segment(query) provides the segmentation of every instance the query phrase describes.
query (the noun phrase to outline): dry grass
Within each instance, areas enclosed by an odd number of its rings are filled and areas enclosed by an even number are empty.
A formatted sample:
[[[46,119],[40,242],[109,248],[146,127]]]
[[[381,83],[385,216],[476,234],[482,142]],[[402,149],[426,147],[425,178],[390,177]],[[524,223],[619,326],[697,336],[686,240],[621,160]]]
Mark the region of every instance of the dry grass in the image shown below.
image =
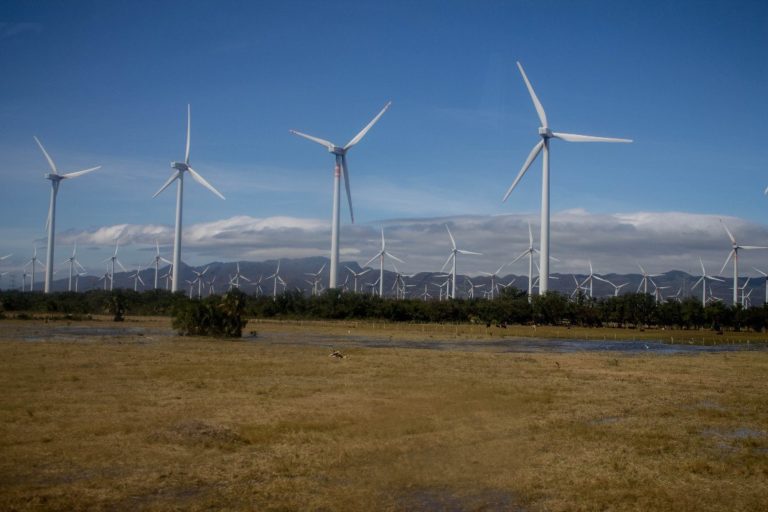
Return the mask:
[[[763,510],[768,499],[768,411],[766,407],[768,356],[766,352],[687,356],[623,356],[619,354],[505,354],[395,349],[348,349],[346,359],[330,359],[328,346],[294,346],[269,343],[273,329],[299,338],[308,327],[259,323],[260,339],[231,342],[202,339],[126,336],[66,342],[1,341],[0,404],[0,510],[165,510],[170,509],[321,510]],[[327,325],[328,333],[353,331],[354,325]],[[147,320],[144,325],[161,325],[168,320]],[[3,322],[1,329],[14,329],[14,322]]]

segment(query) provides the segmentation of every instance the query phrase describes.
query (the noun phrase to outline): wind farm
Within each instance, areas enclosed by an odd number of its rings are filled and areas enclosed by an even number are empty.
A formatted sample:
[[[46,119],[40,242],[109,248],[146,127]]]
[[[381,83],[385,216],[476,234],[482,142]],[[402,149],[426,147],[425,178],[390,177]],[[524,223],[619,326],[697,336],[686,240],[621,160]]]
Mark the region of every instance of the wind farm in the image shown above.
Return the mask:
[[[204,510],[761,510],[768,501],[768,414],[763,406],[768,362],[768,160],[762,144],[768,107],[765,101],[768,5],[758,0],[657,3],[418,2],[409,4],[360,2],[207,4],[174,0],[146,5],[9,2],[0,21],[0,114],[0,356],[2,360],[0,510]],[[169,147],[179,151],[168,172]]]

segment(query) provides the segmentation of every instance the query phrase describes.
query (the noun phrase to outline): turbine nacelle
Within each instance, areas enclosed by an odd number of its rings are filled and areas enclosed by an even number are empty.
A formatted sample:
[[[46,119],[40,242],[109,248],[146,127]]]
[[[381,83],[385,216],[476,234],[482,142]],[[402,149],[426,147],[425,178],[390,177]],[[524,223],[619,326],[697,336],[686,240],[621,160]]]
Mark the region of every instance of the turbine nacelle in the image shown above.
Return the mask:
[[[190,168],[189,167],[186,163],[182,162],[177,162],[173,161],[175,162],[171,162],[171,167],[180,171],[186,171]]]
[[[332,146],[328,148],[329,153],[331,153],[339,156],[343,156],[345,155],[347,151],[344,147]]]
[[[44,173],[44,178],[52,181],[53,182],[57,182],[62,180],[63,176],[58,174],[52,173],[46,173],[45,175]]]
[[[549,128],[545,127],[539,127],[538,130],[539,135],[540,135],[545,138],[551,138],[553,137],[553,133]]]

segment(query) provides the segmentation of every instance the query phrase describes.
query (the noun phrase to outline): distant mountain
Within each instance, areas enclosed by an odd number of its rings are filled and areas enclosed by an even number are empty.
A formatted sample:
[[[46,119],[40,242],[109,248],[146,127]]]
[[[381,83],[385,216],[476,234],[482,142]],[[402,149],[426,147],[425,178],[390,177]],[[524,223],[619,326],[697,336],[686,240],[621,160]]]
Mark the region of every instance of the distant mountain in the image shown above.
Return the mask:
[[[329,259],[325,257],[309,257],[297,259],[280,259],[280,276],[286,285],[278,284],[278,294],[285,290],[299,290],[308,295],[311,291],[311,275],[323,268],[319,278],[321,290],[328,286]],[[198,287],[194,271],[200,272],[204,271],[201,289],[206,296],[212,287],[217,294],[229,288],[230,279],[236,274],[238,262],[212,262],[206,265],[192,267],[182,264],[181,278],[184,282],[183,290],[189,291],[191,282],[195,282],[193,294],[197,294]],[[265,279],[276,272],[278,260],[268,260],[261,262],[240,261],[241,287],[247,293],[260,293],[271,295],[274,289],[274,279]],[[701,298],[701,285],[691,291],[691,286],[700,278],[681,271],[673,270],[652,278],[648,283],[648,293],[654,293],[655,287],[653,283],[660,288],[663,297],[675,296]],[[423,296],[425,289],[433,298],[440,294],[439,285],[447,280],[444,274],[437,272],[421,272],[411,276],[405,276],[408,297]],[[481,297],[490,289],[492,277],[458,275],[457,280],[457,289],[459,297],[467,297],[470,286],[474,286],[474,297]],[[642,274],[619,274],[611,273],[598,276],[618,286],[622,285],[620,293],[635,293],[642,287]],[[555,274],[550,275],[550,289],[569,295],[576,289],[576,282],[583,283],[588,277],[584,274]],[[338,285],[351,291],[354,279],[347,267],[358,273],[364,270],[355,262],[341,262],[339,268]],[[722,282],[713,281],[707,282],[713,294],[729,305],[732,301],[732,280],[725,277]],[[513,286],[521,290],[527,290],[528,280],[527,275],[507,274],[494,279],[496,283],[505,285],[513,281]],[[85,276],[79,278],[78,287],[80,291],[104,288],[105,276]],[[379,269],[373,268],[358,279],[358,291],[369,293],[372,289],[369,285],[379,278]],[[753,303],[763,300],[765,281],[752,278],[747,285],[747,293],[752,289],[751,299]],[[134,289],[133,271],[116,273],[114,288]],[[593,296],[598,297],[613,296],[614,288],[611,284],[595,279],[593,283]],[[147,268],[139,273],[144,284],[138,283],[138,290],[148,290],[154,286],[155,268]],[[384,270],[384,296],[395,296],[394,286],[396,275],[393,271]],[[53,281],[53,291],[66,291],[68,284],[68,277]],[[167,265],[159,269],[159,276],[165,276],[169,270]],[[159,287],[165,289],[167,279],[160,278]],[[739,282],[742,287],[747,280],[743,278]],[[42,284],[38,282],[38,289],[42,289]]]

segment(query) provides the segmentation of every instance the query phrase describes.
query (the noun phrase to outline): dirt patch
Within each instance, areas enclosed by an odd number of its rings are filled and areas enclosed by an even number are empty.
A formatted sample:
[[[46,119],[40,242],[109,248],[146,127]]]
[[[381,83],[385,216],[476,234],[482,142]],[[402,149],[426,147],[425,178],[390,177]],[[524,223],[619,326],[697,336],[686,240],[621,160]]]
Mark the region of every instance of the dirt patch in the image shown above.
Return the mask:
[[[499,490],[486,490],[469,493],[455,493],[449,489],[436,488],[438,489],[420,489],[410,491],[404,494],[397,500],[396,509],[407,511],[434,512],[466,512],[470,511],[497,512],[521,512],[526,510],[515,496],[507,491]]]
[[[236,449],[250,442],[232,429],[221,425],[216,425],[192,419],[178,422],[163,430],[154,433],[149,436],[149,441],[200,447],[226,449]]]

